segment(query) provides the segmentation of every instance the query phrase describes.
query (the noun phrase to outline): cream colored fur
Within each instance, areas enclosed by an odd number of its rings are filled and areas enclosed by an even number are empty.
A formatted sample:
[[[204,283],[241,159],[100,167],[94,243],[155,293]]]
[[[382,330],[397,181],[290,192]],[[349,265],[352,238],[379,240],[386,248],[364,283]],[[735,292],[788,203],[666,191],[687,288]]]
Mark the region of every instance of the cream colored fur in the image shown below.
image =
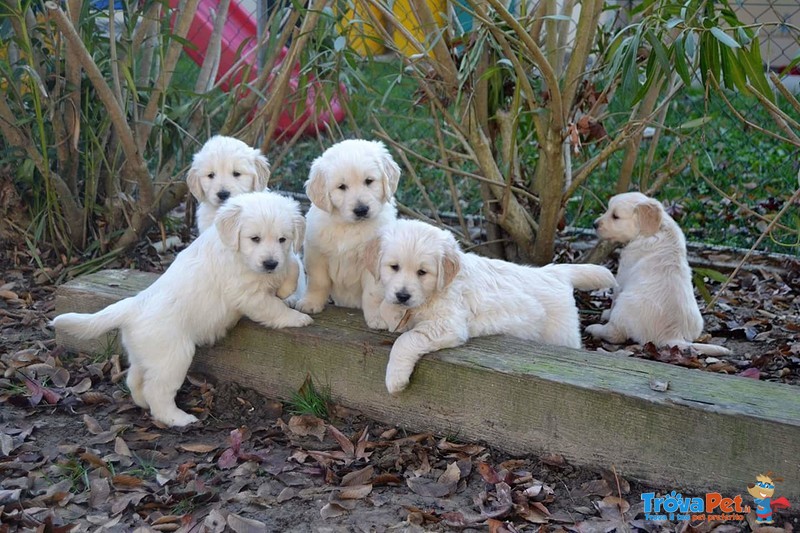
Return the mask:
[[[192,164],[186,178],[189,189],[198,202],[197,219],[198,232],[201,233],[212,225],[217,211],[226,200],[241,194],[264,190],[267,186],[270,175],[270,168],[267,158],[258,150],[235,138],[224,136],[214,136],[208,140],[194,156]]]
[[[218,214],[215,225],[200,235],[151,286],[136,295],[111,305],[96,314],[66,313],[53,319],[54,327],[80,338],[94,338],[114,329],[121,330],[121,339],[129,359],[127,383],[135,403],[151,412],[153,418],[168,426],[184,426],[198,420],[177,407],[174,398],[186,375],[197,345],[209,345],[220,339],[243,315],[271,328],[298,327],[311,324],[312,318],[289,307],[280,299],[294,292],[298,282],[299,260],[293,250],[302,242],[304,221],[296,201],[268,192],[241,195],[228,201]]]
[[[625,244],[621,253],[611,309],[603,314],[606,324],[593,324],[586,329],[589,334],[613,343],[621,343],[629,339],[641,344],[651,342],[658,346],[677,346],[684,349],[690,347],[709,355],[727,355],[731,351],[721,346],[693,342],[702,332],[703,320],[694,295],[684,236],[679,226],[665,211],[661,203],[638,192],[615,195],[610,199],[607,212],[596,220],[595,225],[600,238]]]
[[[416,363],[426,353],[463,344],[471,337],[501,334],[575,348],[581,348],[578,313],[573,296],[573,288],[591,290],[611,287],[614,283],[613,274],[606,268],[594,265],[549,265],[538,269],[462,252],[451,233],[418,221],[400,220],[385,228],[381,236],[370,244],[366,260],[383,288],[383,300],[380,309],[385,321],[394,329],[398,326],[398,318],[409,312],[408,322],[399,329],[405,332],[393,344],[386,374],[386,387],[391,394],[406,388]]]
[[[373,277],[363,266],[363,254],[366,243],[376,236],[379,230],[396,219],[396,210],[392,202],[400,176],[400,169],[381,142],[356,139],[342,141],[332,146],[313,162],[305,189],[313,205],[307,214],[307,231],[304,246],[304,261],[308,276],[308,288],[295,307],[303,312],[316,313],[322,310],[330,297],[337,306],[362,308],[368,325],[374,328],[386,328],[378,310],[380,303],[379,289]]]

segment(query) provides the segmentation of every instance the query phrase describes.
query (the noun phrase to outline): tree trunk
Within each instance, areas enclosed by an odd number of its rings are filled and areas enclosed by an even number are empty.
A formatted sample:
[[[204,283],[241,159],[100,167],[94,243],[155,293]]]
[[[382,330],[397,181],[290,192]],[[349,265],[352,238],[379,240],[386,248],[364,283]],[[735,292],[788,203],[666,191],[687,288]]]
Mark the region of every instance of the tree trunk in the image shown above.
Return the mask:
[[[555,238],[558,229],[564,185],[564,163],[562,151],[562,139],[559,131],[552,129],[548,130],[545,143],[540,148],[540,158],[536,168],[534,184],[539,197],[540,207],[536,240],[534,244],[532,261],[539,266],[551,262],[554,254]]]

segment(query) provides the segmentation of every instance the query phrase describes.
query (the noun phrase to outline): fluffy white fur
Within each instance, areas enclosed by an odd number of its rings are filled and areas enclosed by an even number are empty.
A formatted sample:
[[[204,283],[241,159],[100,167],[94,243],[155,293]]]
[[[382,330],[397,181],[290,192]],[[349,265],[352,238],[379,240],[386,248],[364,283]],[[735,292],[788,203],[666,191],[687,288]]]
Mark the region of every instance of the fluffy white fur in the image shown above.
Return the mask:
[[[374,278],[363,266],[363,254],[366,243],[375,237],[380,229],[396,220],[396,210],[392,201],[400,176],[400,169],[381,141],[344,140],[332,146],[313,162],[305,187],[312,204],[307,216],[307,231],[304,246],[304,261],[308,276],[308,289],[295,306],[303,312],[314,313],[322,311],[330,296],[336,306],[362,308],[368,325],[374,328],[387,328],[379,313],[380,291]]]
[[[392,348],[386,374],[386,387],[390,393],[397,393],[406,387],[417,361],[426,353],[463,344],[471,337],[501,334],[575,348],[581,348],[578,313],[573,296],[573,288],[591,290],[611,287],[614,283],[613,274],[606,268],[594,265],[549,265],[538,269],[462,252],[451,233],[418,221],[398,220],[370,244],[366,259],[383,287],[384,298],[379,309],[392,328],[405,331],[395,342]],[[399,325],[396,318],[407,313]]]
[[[293,250],[302,243],[304,222],[297,202],[274,193],[262,192],[238,196],[228,201],[218,214],[215,223],[178,256],[165,273],[152,285],[137,295],[111,305],[96,314],[66,313],[52,320],[55,327],[79,338],[94,338],[114,329],[120,329],[122,343],[129,357],[127,383],[135,404],[149,410],[155,419],[169,426],[184,426],[198,420],[176,406],[174,398],[186,375],[197,345],[213,344],[243,316],[272,328],[305,326],[312,322],[311,317],[287,306],[281,299],[294,292],[298,280],[299,260]]]
[[[202,233],[212,225],[218,209],[230,198],[241,194],[264,190],[267,186],[270,175],[270,166],[266,157],[258,150],[235,138],[224,136],[212,136],[194,156],[192,164],[186,178],[189,189],[198,202],[197,219],[198,232]]]
[[[590,325],[586,331],[595,337],[614,343],[623,343],[629,338],[638,343],[652,342],[657,346],[677,346],[683,349],[691,347],[702,353],[713,355],[729,354],[730,350],[720,346],[691,342],[702,333],[703,321],[694,295],[684,236],[679,226],[665,211],[661,203],[638,192],[615,195],[610,199],[607,211],[594,222],[600,238],[625,244],[621,253],[611,309],[604,312],[602,318],[608,323]]]

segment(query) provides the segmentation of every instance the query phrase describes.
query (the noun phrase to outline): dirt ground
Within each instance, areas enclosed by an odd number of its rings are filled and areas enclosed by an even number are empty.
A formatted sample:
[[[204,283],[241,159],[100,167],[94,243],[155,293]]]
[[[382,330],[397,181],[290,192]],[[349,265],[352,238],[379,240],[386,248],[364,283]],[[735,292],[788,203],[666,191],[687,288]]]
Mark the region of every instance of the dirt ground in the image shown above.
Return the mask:
[[[618,531],[728,532],[755,528],[752,515],[742,522],[710,523],[644,522],[641,492],[680,490],[680,487],[643,487],[608,465],[577,469],[558,455],[511,457],[478,443],[453,442],[447,435],[414,434],[376,422],[340,406],[330,406],[330,420],[290,413],[290,407],[243,388],[215,385],[212,376],[189,376],[177,402],[201,418],[203,424],[183,430],[160,427],[131,402],[124,385],[124,365],[121,354],[70,354],[57,346],[47,322],[53,311],[54,283],[65,265],[39,269],[19,247],[3,255],[0,292],[0,531],[273,531],[277,532],[488,531],[575,531],[583,533]],[[646,347],[601,346],[587,340],[587,347],[614,350],[694,368],[792,384],[800,384],[800,303],[798,296],[800,269],[794,262],[777,269],[754,269],[739,276],[717,310],[706,315],[710,336],[734,348],[736,355],[724,361]],[[775,528],[760,528],[763,533],[789,532],[800,528],[800,515],[780,510]],[[125,264],[148,270],[163,268],[163,259],[147,250]],[[579,298],[587,322],[608,303],[602,294]]]

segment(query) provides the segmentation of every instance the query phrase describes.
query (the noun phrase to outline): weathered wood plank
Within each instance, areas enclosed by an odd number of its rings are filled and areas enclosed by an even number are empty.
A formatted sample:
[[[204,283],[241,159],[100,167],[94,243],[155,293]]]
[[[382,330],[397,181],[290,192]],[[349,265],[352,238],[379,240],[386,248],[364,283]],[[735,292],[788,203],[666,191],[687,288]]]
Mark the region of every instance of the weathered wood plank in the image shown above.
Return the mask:
[[[208,373],[223,381],[234,381],[273,397],[286,399],[299,387],[308,372],[320,383],[329,386],[335,400],[375,418],[419,430],[458,435],[461,439],[483,441],[511,453],[558,453],[578,464],[607,467],[612,465],[629,476],[667,488],[698,491],[711,490],[742,494],[757,474],[770,470],[785,478],[779,493],[794,501],[800,500],[800,392],[797,387],[684,369],[660,363],[542,345],[505,337],[474,339],[465,346],[428,355],[419,364],[407,391],[395,398],[386,394],[383,377],[394,334],[367,330],[359,311],[331,308],[315,318],[315,324],[307,328],[273,331],[244,320],[217,346],[200,349],[192,369]],[[107,271],[77,279],[58,288],[56,312],[91,312],[146,287],[156,276],[130,271]],[[102,350],[109,341],[80,342],[58,333],[58,341],[75,350]],[[653,377],[671,383],[667,392],[654,392],[648,384]]]

